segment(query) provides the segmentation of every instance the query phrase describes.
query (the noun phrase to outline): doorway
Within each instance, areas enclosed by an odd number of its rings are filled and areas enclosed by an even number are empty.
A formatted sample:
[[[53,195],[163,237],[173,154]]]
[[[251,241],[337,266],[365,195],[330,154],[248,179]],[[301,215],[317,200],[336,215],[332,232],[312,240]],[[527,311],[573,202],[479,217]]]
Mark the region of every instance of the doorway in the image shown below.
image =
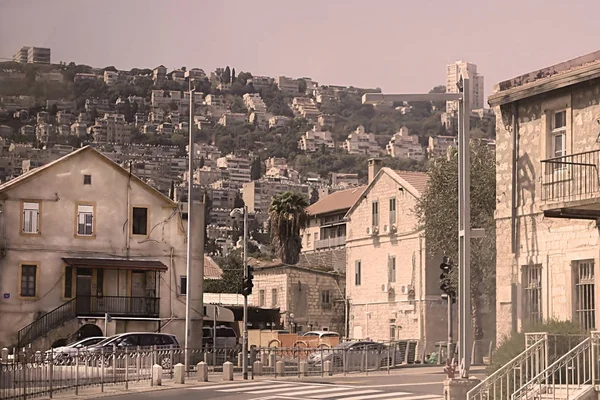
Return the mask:
[[[146,294],[146,275],[145,271],[132,271],[132,276],[131,283],[132,281],[131,292],[131,309],[132,313],[137,314],[145,314],[146,308],[146,304],[145,300]]]
[[[78,268],[76,278],[76,296],[77,298],[76,303],[77,313],[80,315],[90,314],[91,310],[92,277],[92,269],[83,268]]]

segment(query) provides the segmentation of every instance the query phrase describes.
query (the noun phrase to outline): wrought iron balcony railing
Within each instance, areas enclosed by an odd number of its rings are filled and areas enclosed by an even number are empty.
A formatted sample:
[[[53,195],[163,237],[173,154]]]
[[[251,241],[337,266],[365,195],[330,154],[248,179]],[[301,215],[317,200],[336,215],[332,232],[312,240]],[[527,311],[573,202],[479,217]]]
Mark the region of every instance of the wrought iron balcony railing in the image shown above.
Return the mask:
[[[566,202],[590,199],[596,196],[600,196],[600,184],[598,170],[598,166],[600,163],[600,150],[591,151],[547,159],[542,161],[542,200],[548,202],[558,201]]]

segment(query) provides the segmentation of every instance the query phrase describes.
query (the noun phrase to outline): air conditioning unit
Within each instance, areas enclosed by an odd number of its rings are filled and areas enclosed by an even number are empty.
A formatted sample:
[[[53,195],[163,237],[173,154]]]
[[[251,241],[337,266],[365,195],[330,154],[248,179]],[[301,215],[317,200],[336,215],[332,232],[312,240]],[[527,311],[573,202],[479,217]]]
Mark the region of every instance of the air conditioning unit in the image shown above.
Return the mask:
[[[386,293],[389,292],[390,288],[390,285],[386,283],[387,284],[382,284],[381,287],[382,292]]]
[[[397,227],[394,223],[394,225],[391,225],[390,228],[390,233],[392,233],[393,234],[397,232]]]
[[[373,226],[371,229],[372,235],[378,235],[379,233],[379,227],[377,226]]]
[[[408,295],[414,293],[414,286],[412,285],[402,285],[401,288],[401,293],[405,295]]]

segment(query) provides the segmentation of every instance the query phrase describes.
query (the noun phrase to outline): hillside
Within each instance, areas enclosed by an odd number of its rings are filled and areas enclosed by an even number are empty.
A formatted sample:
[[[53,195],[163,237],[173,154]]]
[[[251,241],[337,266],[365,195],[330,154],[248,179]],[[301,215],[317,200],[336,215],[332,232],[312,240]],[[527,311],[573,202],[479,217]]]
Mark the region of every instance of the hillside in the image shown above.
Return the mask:
[[[358,172],[362,177],[366,172],[366,160],[370,157],[362,154],[349,154],[340,146],[351,132],[362,125],[366,132],[373,133],[383,155],[389,139],[405,125],[411,134],[418,135],[420,144],[426,146],[429,136],[453,134],[445,129],[441,122],[441,113],[444,109],[444,104],[419,103],[389,107],[375,107],[361,104],[361,96],[365,90],[350,88],[336,91],[329,101],[321,103],[314,101],[320,113],[327,116],[329,122],[325,128],[330,131],[335,142],[335,148],[322,148],[311,154],[299,150],[298,140],[317,123],[302,117],[293,107],[294,96],[282,93],[274,82],[254,88],[252,73],[241,72],[237,75],[227,67],[196,81],[196,90],[206,95],[222,96],[228,112],[252,114],[241,97],[247,93],[258,93],[264,101],[268,115],[289,117],[290,121],[281,126],[270,128],[255,122],[228,126],[218,125],[218,114],[209,106],[200,106],[194,111],[209,122],[196,133],[196,141],[215,144],[223,154],[234,152],[241,155],[250,154],[261,158],[276,157],[287,158],[289,167],[295,167],[300,173],[315,172],[325,176],[330,172]],[[54,119],[61,105],[46,106],[46,101],[59,100],[72,103],[72,115],[88,121],[88,127],[103,114],[95,108],[86,107],[86,99],[107,99],[111,113],[123,114],[126,122],[132,126],[131,142],[136,143],[175,145],[184,148],[187,143],[187,128],[181,123],[168,134],[148,132],[143,133],[136,121],[136,115],[148,115],[152,110],[152,90],[188,91],[189,82],[173,77],[157,83],[153,78],[153,71],[149,69],[136,69],[129,71],[119,71],[119,80],[108,85],[103,78],[105,71],[118,71],[113,67],[98,69],[83,65],[37,65],[0,62],[0,108],[5,107],[11,96],[34,96],[35,104],[28,109],[29,119],[10,112],[0,113],[0,124],[11,127],[12,133],[2,132],[3,138],[18,142],[35,142],[37,137],[20,134],[18,129],[31,122],[37,112],[45,109]],[[387,158],[386,163],[394,168],[411,169],[425,169],[425,162],[399,158]],[[83,138],[59,138],[58,142],[79,145],[96,139],[89,135]],[[491,126],[475,126],[477,136],[490,136],[494,132]],[[310,92],[306,87],[307,82],[300,78],[300,88],[305,90],[305,96],[314,100],[316,91]],[[189,111],[181,108],[180,121],[189,121]],[[167,104],[164,108],[165,114],[177,110],[177,105]],[[331,93],[330,87],[320,86],[320,93]],[[431,91],[445,91],[444,87],[438,86]],[[130,97],[140,100],[116,102]],[[397,106],[408,111],[404,113],[395,108]],[[233,82],[226,85],[222,82]]]

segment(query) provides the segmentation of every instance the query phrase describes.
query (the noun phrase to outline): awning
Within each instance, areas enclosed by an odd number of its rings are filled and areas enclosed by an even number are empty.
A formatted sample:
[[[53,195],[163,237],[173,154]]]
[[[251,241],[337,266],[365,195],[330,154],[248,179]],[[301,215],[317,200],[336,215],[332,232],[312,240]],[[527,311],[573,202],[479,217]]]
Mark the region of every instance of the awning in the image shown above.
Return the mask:
[[[163,263],[156,260],[139,260],[110,258],[68,258],[66,257],[62,260],[70,266],[78,268],[92,268],[115,269],[151,270],[156,270],[165,271],[169,268]]]

